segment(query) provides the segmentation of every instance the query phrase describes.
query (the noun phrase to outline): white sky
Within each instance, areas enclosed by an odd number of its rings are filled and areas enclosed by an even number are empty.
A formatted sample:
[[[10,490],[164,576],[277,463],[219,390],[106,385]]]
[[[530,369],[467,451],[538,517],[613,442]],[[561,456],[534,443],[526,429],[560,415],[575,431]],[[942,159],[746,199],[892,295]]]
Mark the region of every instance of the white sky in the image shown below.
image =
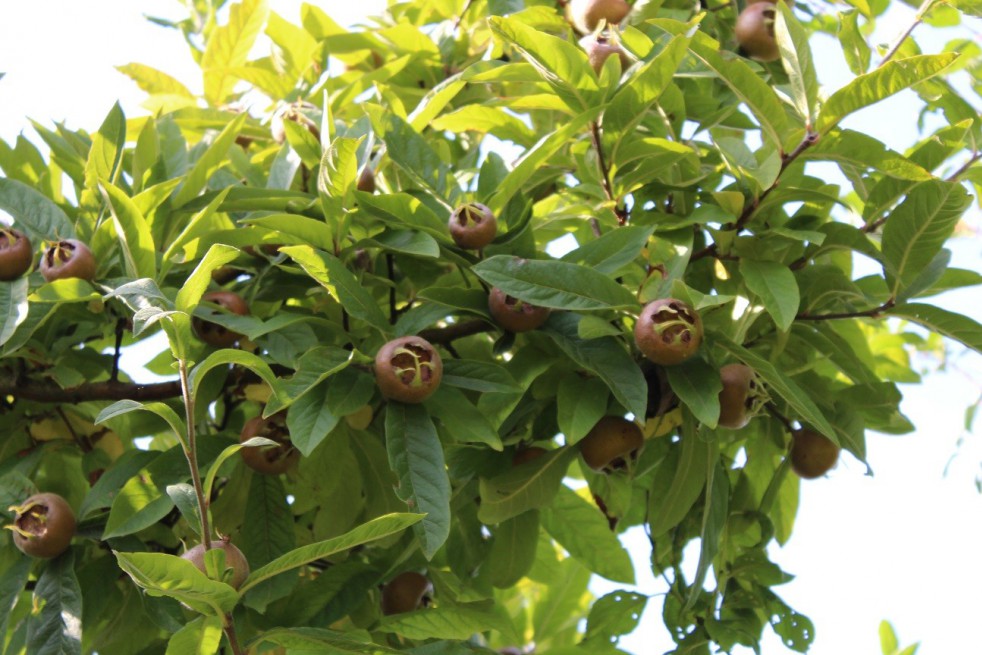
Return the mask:
[[[921,655],[976,652],[982,578],[978,549],[982,541],[982,497],[973,489],[982,456],[979,434],[965,436],[962,425],[964,409],[976,400],[982,388],[982,356],[958,350],[944,373],[931,376],[927,385],[905,388],[904,410],[920,429],[913,435],[895,437],[868,434],[869,461],[876,477],[865,477],[863,466],[847,455],[827,478],[804,483],[798,520],[789,546],[771,551],[774,560],[797,579],[774,590],[791,605],[814,620],[818,630],[813,655],[879,654],[877,628],[881,618],[894,622],[903,643],[922,641]],[[140,14],[181,18],[182,6],[175,0],[35,0],[28,2],[0,0],[0,71],[8,73],[0,82],[0,138],[10,141],[21,131],[37,142],[26,117],[45,123],[65,119],[69,126],[95,130],[117,98],[128,116],[138,115],[143,93],[113,67],[134,61],[154,66],[200,90],[198,75],[179,34],[147,23]],[[877,137],[901,151],[916,138],[914,109],[909,97],[902,96],[857,115],[848,125]],[[622,647],[638,655],[666,652],[672,645],[660,623],[661,596],[652,597],[640,631],[622,641]],[[821,81],[831,90],[843,83],[847,74],[837,45],[829,40],[815,43]],[[325,1],[319,5],[344,24],[382,8],[384,0]],[[629,536],[642,592],[652,593],[664,587],[651,579],[646,541],[636,532]],[[954,243],[954,266],[982,269],[982,242],[975,238]],[[946,295],[939,303],[982,320],[978,289]],[[271,8],[289,20],[299,20],[299,0],[270,0]],[[901,10],[877,32],[879,41],[891,41],[909,11]],[[768,628],[763,649],[766,654],[787,652]],[[600,593],[616,588],[600,583],[595,588]],[[940,41],[921,44],[938,51]],[[920,363],[926,369],[935,368],[932,362]]]

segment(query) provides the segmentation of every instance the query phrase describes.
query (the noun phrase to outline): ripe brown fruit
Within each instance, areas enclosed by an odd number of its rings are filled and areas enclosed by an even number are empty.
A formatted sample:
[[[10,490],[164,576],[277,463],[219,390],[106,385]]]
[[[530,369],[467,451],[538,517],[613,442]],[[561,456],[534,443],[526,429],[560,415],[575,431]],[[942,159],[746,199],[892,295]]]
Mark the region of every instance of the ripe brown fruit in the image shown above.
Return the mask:
[[[370,167],[366,165],[361,171],[358,178],[356,186],[357,190],[368,193],[375,193],[376,189],[376,185],[374,173]]]
[[[620,60],[622,71],[631,65],[631,59],[618,42],[602,34],[596,35],[590,34],[580,39],[579,44],[584,48],[591,66],[598,75],[601,71],[604,64],[609,57],[616,54]]]
[[[644,307],[635,325],[634,331],[636,344],[641,351],[650,361],[663,366],[677,365],[693,356],[699,349],[703,336],[703,328],[700,316],[692,307],[682,301],[670,298],[653,301]]]
[[[830,440],[816,431],[806,428],[793,431],[790,455],[791,467],[797,475],[803,478],[810,479],[821,477],[834,467],[839,457],[840,448]]]
[[[504,293],[501,289],[493,287],[489,295],[489,310],[496,323],[505,330],[516,333],[534,330],[543,324],[549,317],[551,309],[537,306],[519,300]]]
[[[33,250],[32,245],[28,237],[20,231],[10,228],[0,227],[0,281],[12,281],[19,278],[30,269],[33,259]]]
[[[426,606],[430,603],[433,590],[432,584],[425,576],[417,572],[408,571],[399,574],[383,587],[381,598],[381,607],[383,615],[393,615],[413,611]]]
[[[441,357],[432,344],[419,336],[405,336],[385,343],[376,355],[374,371],[378,387],[385,398],[406,403],[420,403],[436,391],[442,379],[443,367]]]
[[[97,264],[91,250],[83,243],[75,239],[65,239],[50,245],[43,253],[40,264],[40,270],[44,278],[48,282],[60,279],[77,278],[90,281],[96,277]]]
[[[13,525],[9,526],[13,533],[13,540],[16,547],[29,556],[48,559],[56,557],[68,548],[75,533],[76,523],[74,512],[65,499],[58,494],[50,493],[39,493],[28,498],[22,504],[9,508],[16,513]]]
[[[579,443],[580,450],[586,464],[594,471],[608,473],[627,468],[629,462],[634,459],[638,450],[643,446],[644,436],[640,426],[620,416],[607,416],[600,419],[590,431]]]
[[[740,429],[747,425],[755,412],[759,387],[759,383],[753,370],[744,364],[737,363],[724,366],[720,371],[723,388],[719,395],[720,409],[719,425],[731,429]]]
[[[737,19],[734,30],[737,42],[741,48],[750,58],[763,62],[771,62],[780,58],[780,52],[775,38],[774,27],[776,12],[775,4],[768,2],[757,2],[746,7],[740,14]]]
[[[192,317],[192,326],[196,335],[204,342],[217,347],[224,348],[230,347],[243,336],[222,326],[198,317]],[[206,293],[202,296],[202,301],[211,302],[236,315],[244,316],[249,314],[248,304],[237,294],[229,291],[214,291]],[[212,311],[212,315],[218,315],[219,311]]]
[[[492,242],[497,232],[497,223],[496,218],[490,208],[480,203],[473,202],[461,206],[454,210],[449,220],[448,225],[451,237],[458,247],[466,249],[477,250],[484,248]]]
[[[276,446],[268,446],[246,447],[239,451],[245,464],[257,472],[272,475],[277,475],[285,472],[291,468],[299,461],[300,453],[291,443],[283,414],[279,413],[264,419],[260,416],[253,417],[246,422],[240,434],[240,444],[253,437],[262,437],[275,441],[282,445]]]
[[[609,25],[617,25],[631,12],[631,6],[624,0],[571,0],[567,5],[567,18],[580,33],[587,34],[592,33],[597,27],[602,19]]]
[[[250,573],[249,565],[243,553],[226,539],[211,542],[211,550],[220,549],[224,551],[226,571],[231,568],[231,572],[226,582],[234,588],[239,589]],[[204,558],[205,552],[204,544],[199,544],[180,555],[184,559],[188,560],[199,570],[207,574]]]
[[[518,449],[514,454],[512,460],[512,465],[513,467],[521,465],[534,460],[550,452],[544,448],[536,446],[529,447]]]

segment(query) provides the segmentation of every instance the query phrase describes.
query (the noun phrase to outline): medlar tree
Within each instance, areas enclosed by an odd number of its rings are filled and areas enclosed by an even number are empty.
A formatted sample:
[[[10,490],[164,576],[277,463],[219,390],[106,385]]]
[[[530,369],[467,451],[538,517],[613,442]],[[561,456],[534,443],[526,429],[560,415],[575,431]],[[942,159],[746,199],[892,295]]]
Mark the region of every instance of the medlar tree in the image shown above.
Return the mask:
[[[822,475],[844,451],[863,462],[865,431],[909,432],[896,383],[911,380],[906,336],[922,329],[982,350],[982,326],[920,299],[980,282],[978,273],[949,267],[945,244],[982,182],[978,96],[963,97],[944,75],[956,69],[980,82],[982,66],[953,43],[941,53],[921,54],[909,30],[876,58],[865,37],[889,3],[770,5],[746,15],[744,2],[656,3],[465,0],[395,2],[372,26],[348,32],[312,3],[294,25],[259,0],[191,2],[192,16],[170,26],[183,33],[202,69],[205,95],[196,98],[180,81],[135,62],[120,69],[148,92],[153,115],[127,118],[117,104],[94,133],[35,124],[47,154],[25,139],[0,148],[0,205],[15,221],[0,233],[0,485],[9,528],[0,542],[0,635],[11,653],[501,653],[609,653],[656,598],[679,653],[757,645],[769,625],[792,650],[807,651],[815,628],[773,590],[789,578],[767,555],[767,544],[791,538],[801,475]],[[839,125],[849,114],[910,88],[938,128],[905,154]],[[591,599],[586,588],[592,573],[629,585],[636,574],[618,535],[637,525],[651,537],[651,565],[666,588]],[[809,34],[836,33],[856,78],[840,89],[819,90]],[[734,30],[738,15],[764,17],[756,33],[774,39],[777,57],[739,49]],[[140,348],[160,383],[137,384],[118,366],[122,347]],[[978,3],[927,1],[913,26],[941,11],[949,24]],[[849,182],[841,185],[812,175],[808,162],[832,162]],[[261,32],[274,44],[269,57],[248,58]],[[858,254],[883,270],[859,278],[852,266]],[[592,57],[580,41],[607,44],[618,56]],[[682,552],[696,540],[701,554],[683,567]],[[521,153],[513,162],[502,155],[502,141]]]

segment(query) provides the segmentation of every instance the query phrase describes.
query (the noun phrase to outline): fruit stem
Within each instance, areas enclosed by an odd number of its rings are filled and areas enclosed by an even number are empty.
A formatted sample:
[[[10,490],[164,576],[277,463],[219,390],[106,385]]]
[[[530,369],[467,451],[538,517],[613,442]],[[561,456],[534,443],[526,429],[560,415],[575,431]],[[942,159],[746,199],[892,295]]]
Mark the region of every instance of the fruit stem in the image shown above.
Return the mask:
[[[230,647],[234,655],[243,655],[243,651],[238,641],[236,632],[232,615],[230,613],[225,615],[223,628]]]
[[[190,392],[187,364],[185,358],[178,359],[182,395],[185,407],[187,438],[185,443],[184,452],[188,462],[199,508],[201,527],[202,542],[206,552],[211,549],[211,541],[208,514],[208,505],[204,495],[196,451],[196,433],[194,420],[195,412],[193,396]]]

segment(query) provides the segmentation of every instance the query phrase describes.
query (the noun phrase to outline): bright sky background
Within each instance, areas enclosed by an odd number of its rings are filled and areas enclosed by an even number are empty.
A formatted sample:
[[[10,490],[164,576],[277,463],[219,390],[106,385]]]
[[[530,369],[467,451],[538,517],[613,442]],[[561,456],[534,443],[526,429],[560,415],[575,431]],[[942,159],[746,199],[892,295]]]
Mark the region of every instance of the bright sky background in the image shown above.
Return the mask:
[[[801,508],[790,544],[772,550],[772,559],[797,579],[774,590],[790,605],[814,620],[818,631],[812,655],[875,655],[880,652],[877,631],[880,619],[893,621],[903,644],[922,641],[921,655],[976,652],[982,576],[978,550],[982,540],[982,497],[974,488],[982,469],[982,430],[968,436],[963,427],[964,410],[982,394],[982,356],[955,347],[943,373],[932,374],[925,386],[904,388],[904,410],[920,430],[900,438],[868,433],[869,461],[876,475],[868,478],[862,465],[847,454],[828,478],[803,483]],[[30,0],[0,2],[0,71],[8,74],[0,82],[0,137],[9,142],[22,132],[37,143],[27,117],[46,123],[65,120],[70,128],[96,129],[117,98],[128,116],[139,115],[143,93],[113,67],[135,61],[157,67],[200,91],[200,78],[180,35],[144,21],[141,14],[182,18],[184,8],[175,0]],[[855,116],[848,124],[902,151],[916,139],[915,104],[904,94]],[[639,655],[659,654],[673,647],[660,622],[662,597],[652,597],[640,630],[620,643],[624,649]],[[839,87],[849,76],[836,43],[824,39],[814,43],[820,78],[827,91]],[[384,0],[324,0],[319,5],[341,23],[352,23],[384,7]],[[664,587],[650,575],[647,542],[637,529],[627,535],[639,576],[639,591],[649,594]],[[953,266],[982,270],[982,241],[977,236],[953,242]],[[982,320],[979,289],[972,289],[929,300]],[[876,40],[889,43],[909,20],[910,10],[903,6],[882,23]],[[299,21],[299,0],[270,0],[273,10],[290,20]],[[788,652],[768,628],[762,652],[768,655]],[[925,51],[940,51],[943,41],[922,41]],[[618,588],[600,580],[594,587],[599,594]],[[924,371],[937,369],[936,361],[918,361]],[[970,221],[976,229],[981,223],[977,206]],[[972,28],[978,40],[982,22],[975,20]]]

